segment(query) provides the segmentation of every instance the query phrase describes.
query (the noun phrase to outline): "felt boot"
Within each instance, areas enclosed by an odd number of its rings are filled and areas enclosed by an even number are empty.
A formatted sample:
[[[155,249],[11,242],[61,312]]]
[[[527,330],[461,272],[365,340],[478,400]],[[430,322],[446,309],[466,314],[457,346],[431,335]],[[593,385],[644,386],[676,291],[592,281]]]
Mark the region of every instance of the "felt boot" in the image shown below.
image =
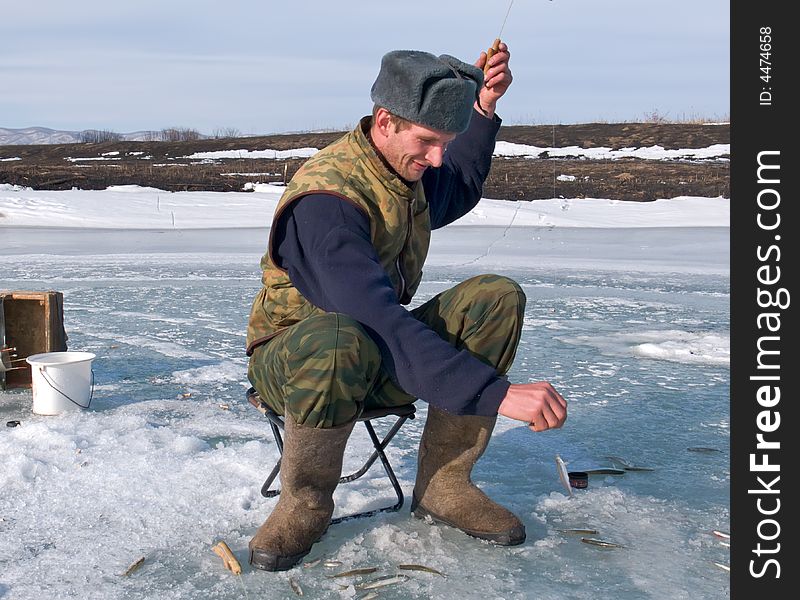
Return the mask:
[[[496,422],[496,417],[468,416],[456,416],[429,405],[427,419],[420,444],[417,477],[412,499],[411,512],[418,518],[430,517],[435,521],[460,529],[469,535],[501,545],[515,545],[523,543],[526,537],[524,525],[513,513],[494,502],[471,482],[471,470],[485,450]]]
[[[252,566],[269,571],[287,570],[291,568],[310,552],[312,546],[326,531],[334,509],[333,494],[341,475],[345,447],[355,422],[331,428],[315,428],[296,424],[291,416],[287,415],[285,419],[284,442],[280,473],[281,489],[277,505],[249,543],[249,561]]]

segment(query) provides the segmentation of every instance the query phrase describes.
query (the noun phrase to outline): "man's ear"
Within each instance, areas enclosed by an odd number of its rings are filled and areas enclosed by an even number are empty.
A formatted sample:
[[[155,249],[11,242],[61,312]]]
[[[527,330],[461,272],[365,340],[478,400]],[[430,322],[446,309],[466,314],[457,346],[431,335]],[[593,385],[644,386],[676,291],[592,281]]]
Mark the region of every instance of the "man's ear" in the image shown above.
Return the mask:
[[[385,108],[379,107],[376,112],[374,119],[374,124],[378,130],[383,136],[387,136],[394,131],[394,125],[391,113],[387,110]]]

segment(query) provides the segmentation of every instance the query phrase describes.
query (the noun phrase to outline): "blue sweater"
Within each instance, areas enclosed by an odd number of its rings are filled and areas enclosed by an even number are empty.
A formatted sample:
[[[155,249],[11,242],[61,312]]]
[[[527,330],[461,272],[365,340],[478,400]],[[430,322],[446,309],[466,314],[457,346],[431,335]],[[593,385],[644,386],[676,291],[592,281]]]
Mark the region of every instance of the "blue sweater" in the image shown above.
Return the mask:
[[[371,242],[369,219],[351,204],[333,195],[320,193],[304,197],[294,202],[274,225],[274,257],[278,266],[287,270],[294,285],[310,302],[326,311],[347,314],[362,324],[381,350],[382,366],[397,384],[408,393],[453,414],[495,415],[509,385],[505,379],[498,377],[495,371],[465,350],[457,350],[402,306]],[[443,227],[468,213],[480,199],[483,184],[488,174],[500,120],[487,118],[474,112],[468,129],[449,144],[441,167],[428,169],[422,177],[433,229]]]

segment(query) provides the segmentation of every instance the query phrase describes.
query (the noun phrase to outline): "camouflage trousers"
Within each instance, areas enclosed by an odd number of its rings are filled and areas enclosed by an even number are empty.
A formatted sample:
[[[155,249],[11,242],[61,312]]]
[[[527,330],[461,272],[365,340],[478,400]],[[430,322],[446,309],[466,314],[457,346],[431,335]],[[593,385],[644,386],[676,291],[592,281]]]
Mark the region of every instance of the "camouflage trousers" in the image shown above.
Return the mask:
[[[249,363],[248,378],[261,396],[277,414],[290,414],[298,424],[324,428],[334,427],[357,419],[363,409],[410,404],[417,399],[398,387],[381,366],[380,350],[363,326],[349,316],[339,313],[324,313],[312,316],[292,326],[254,350]],[[458,350],[466,349],[483,362],[494,367],[499,375],[505,375],[513,361],[520,338],[526,298],[519,285],[511,279],[495,275],[482,275],[470,279],[438,295],[410,312]]]

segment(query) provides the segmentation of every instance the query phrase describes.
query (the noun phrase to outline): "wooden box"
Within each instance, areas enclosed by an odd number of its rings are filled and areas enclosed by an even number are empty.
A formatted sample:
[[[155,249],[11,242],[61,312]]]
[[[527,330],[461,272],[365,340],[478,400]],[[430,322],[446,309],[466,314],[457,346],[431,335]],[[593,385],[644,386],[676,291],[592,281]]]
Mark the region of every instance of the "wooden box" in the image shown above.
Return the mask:
[[[38,353],[67,350],[67,337],[63,321],[63,293],[55,291],[0,291],[0,353],[5,368],[0,367],[0,389],[11,387],[31,387],[30,365],[22,359]],[[11,367],[23,367],[18,369],[7,370]]]

